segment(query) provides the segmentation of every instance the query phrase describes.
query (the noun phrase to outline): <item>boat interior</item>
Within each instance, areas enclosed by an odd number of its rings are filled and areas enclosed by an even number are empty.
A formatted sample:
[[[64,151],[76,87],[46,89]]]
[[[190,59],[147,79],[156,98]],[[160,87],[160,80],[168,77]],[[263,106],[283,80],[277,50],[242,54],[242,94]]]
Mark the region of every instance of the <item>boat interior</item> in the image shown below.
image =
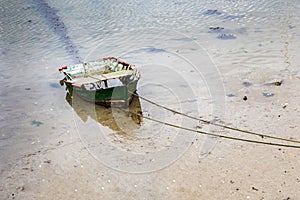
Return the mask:
[[[130,65],[130,64],[112,57],[94,61],[77,64],[72,66],[68,66],[63,72],[68,80],[73,82],[77,85],[83,85],[86,90],[94,90],[120,86],[125,85],[134,79],[138,78],[137,71],[134,65]]]

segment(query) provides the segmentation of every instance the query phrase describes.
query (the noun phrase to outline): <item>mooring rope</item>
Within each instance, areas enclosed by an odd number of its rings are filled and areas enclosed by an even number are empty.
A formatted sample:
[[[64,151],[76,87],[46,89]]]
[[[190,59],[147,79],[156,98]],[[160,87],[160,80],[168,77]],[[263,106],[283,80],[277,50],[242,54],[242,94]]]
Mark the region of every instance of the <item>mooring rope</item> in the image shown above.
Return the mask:
[[[268,138],[283,141],[291,142],[296,143],[300,143],[300,141],[295,140],[291,139],[284,138],[268,135],[251,131],[241,129],[220,124],[196,117],[192,116],[186,114],[172,109],[165,106],[159,104],[153,101],[139,95],[135,93],[128,91],[130,93],[142,99],[147,102],[156,106],[167,110],[174,113],[196,120],[209,124],[227,129],[233,130],[235,131],[242,132],[247,134],[259,136],[263,138]]]
[[[137,115],[148,120],[149,120],[162,124],[172,127],[188,131],[193,132],[200,133],[198,134],[206,135],[223,138],[232,140],[245,142],[259,144],[274,146],[275,146],[300,149],[300,146],[280,143],[266,142],[255,140],[241,138],[229,136],[218,134],[211,133],[203,131],[197,130],[190,128],[184,127],[166,122],[165,122],[155,119],[145,116],[139,113],[127,110],[121,109],[123,112],[128,112],[132,114]]]
[[[167,107],[159,104],[135,93],[129,91],[127,92],[142,99],[156,106],[167,110],[174,113],[199,121],[209,124],[227,129],[245,133],[250,135],[254,135],[259,136],[263,138],[268,138],[277,140],[290,142],[295,143],[300,143],[300,141],[284,138],[268,135],[251,131],[241,129],[224,125],[213,122],[197,117],[191,116],[186,114]],[[275,143],[271,143],[258,141],[245,139],[232,137],[228,136],[221,136],[224,138],[237,140],[255,143],[274,145],[281,146],[285,146],[285,144]],[[188,128],[182,127],[176,125],[172,125],[173,127],[182,128],[186,130],[192,131],[209,135],[218,136],[216,137],[221,137],[220,135],[211,133],[203,132],[196,130]],[[299,146],[287,145],[286,147],[300,148]],[[165,122],[161,122],[161,123],[165,123],[167,125],[169,124]],[[143,116],[142,117],[147,119],[147,117]],[[96,79],[100,80],[101,79],[95,78]],[[135,113],[139,115],[141,114]]]

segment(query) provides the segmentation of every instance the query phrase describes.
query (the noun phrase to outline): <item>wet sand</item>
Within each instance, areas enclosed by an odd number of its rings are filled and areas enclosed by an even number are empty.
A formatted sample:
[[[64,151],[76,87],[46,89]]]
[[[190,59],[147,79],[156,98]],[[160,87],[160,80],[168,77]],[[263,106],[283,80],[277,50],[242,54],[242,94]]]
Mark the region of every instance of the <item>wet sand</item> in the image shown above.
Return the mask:
[[[65,111],[69,117],[63,114],[63,119],[57,112],[55,116],[61,119],[59,123],[66,128],[59,134],[54,130],[56,136],[49,140],[43,145],[37,145],[29,153],[21,152],[22,156],[15,161],[16,163],[6,170],[2,170],[1,183],[1,195],[7,199],[142,199],[193,199],[197,198],[210,199],[297,199],[300,194],[300,174],[298,169],[300,165],[299,158],[299,149],[276,147],[218,139],[212,152],[200,160],[198,156],[204,136],[197,136],[188,149],[176,162],[162,169],[153,172],[138,174],[134,174],[113,170],[97,161],[82,144],[74,127],[65,124],[72,124],[72,111],[69,107]],[[300,98],[299,91],[300,80],[298,76],[284,80],[282,85],[278,86],[272,85],[260,85],[257,79],[250,80],[254,85],[246,87],[239,81],[232,79],[226,81],[225,88],[236,96],[226,97],[226,116],[224,121],[230,122],[233,126],[277,136],[299,140],[299,103]],[[265,91],[276,94],[272,97],[266,97],[261,94]],[[227,130],[221,130],[220,133],[231,134],[237,134]],[[37,132],[46,128],[41,125],[36,127]],[[248,97],[247,101],[243,100],[244,94]],[[285,103],[289,104],[284,108],[282,107]],[[237,133],[240,137],[244,134]],[[269,78],[275,74],[269,74]]]

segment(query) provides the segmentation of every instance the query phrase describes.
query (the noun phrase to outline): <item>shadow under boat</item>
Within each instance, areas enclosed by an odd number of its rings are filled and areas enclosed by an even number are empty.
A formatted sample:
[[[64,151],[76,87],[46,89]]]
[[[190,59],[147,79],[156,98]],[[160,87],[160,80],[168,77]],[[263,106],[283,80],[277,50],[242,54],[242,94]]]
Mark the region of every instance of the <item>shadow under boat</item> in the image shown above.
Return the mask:
[[[87,122],[89,117],[95,121],[103,126],[109,127],[112,130],[119,133],[124,133],[129,130],[138,128],[140,126],[143,119],[142,116],[142,110],[139,97],[136,93],[133,95],[130,103],[128,108],[107,107],[86,101],[81,98],[77,95],[68,90],[65,98],[66,100],[83,122]]]

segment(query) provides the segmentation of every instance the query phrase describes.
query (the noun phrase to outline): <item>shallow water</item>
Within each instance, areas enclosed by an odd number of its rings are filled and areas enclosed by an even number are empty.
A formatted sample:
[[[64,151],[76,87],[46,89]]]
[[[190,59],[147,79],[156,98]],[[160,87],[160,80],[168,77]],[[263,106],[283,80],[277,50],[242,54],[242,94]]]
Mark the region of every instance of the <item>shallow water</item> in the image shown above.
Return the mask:
[[[145,158],[130,157],[129,159],[142,163],[132,171],[156,170],[174,161],[183,153],[193,139],[193,134],[174,130],[145,120],[140,125],[134,124],[123,126],[128,118],[108,116],[105,120],[91,117],[85,122],[65,99],[66,91],[58,84],[62,76],[57,70],[59,66],[72,64],[80,60],[90,60],[107,56],[115,56],[137,65],[143,74],[138,87],[139,94],[175,109],[198,116],[204,116],[208,119],[225,116],[225,99],[226,93],[223,87],[223,78],[251,79],[259,83],[265,81],[264,71],[274,71],[282,78],[299,75],[299,63],[296,59],[300,48],[300,1],[267,0],[243,1],[234,0],[214,1],[118,1],[60,1],[56,0],[32,1],[28,0],[19,2],[4,0],[1,3],[1,44],[0,55],[1,63],[0,82],[1,86],[0,97],[0,123],[1,133],[0,138],[1,160],[1,169],[6,170],[25,154],[41,147],[52,145],[48,143],[75,127],[83,142],[101,162],[115,169],[129,171],[134,163],[123,168],[119,158],[124,151],[130,151],[129,156],[149,154],[162,158],[170,158],[152,165],[143,161]],[[196,128],[197,123],[186,121],[171,113],[166,113],[140,100],[142,114],[148,114],[161,120]],[[106,141],[110,150],[117,149],[116,154],[108,159],[100,153],[108,149],[98,149],[95,138],[99,132],[103,135],[101,140]],[[204,143],[203,155],[214,147],[214,140],[207,139]],[[126,134],[118,134],[116,129],[123,128]],[[111,122],[116,119],[120,120],[113,128]],[[105,108],[93,108],[94,114]],[[98,130],[91,134],[90,130]]]

